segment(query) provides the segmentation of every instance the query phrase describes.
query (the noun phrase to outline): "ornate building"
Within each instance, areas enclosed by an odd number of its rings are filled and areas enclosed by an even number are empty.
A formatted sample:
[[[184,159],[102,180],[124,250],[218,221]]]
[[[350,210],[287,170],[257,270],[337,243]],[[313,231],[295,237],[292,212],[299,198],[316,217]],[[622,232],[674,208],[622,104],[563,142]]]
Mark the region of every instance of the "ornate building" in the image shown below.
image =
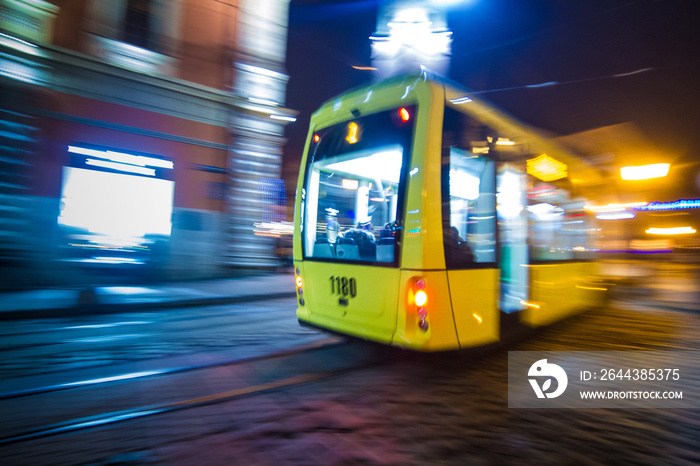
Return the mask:
[[[280,177],[284,127],[296,113],[284,107],[286,84],[285,63],[288,0],[19,0],[0,0],[0,257],[3,274],[20,269],[43,274],[45,279],[93,274],[93,270],[155,273],[162,278],[191,278],[216,276],[245,268],[273,268],[278,264],[272,240],[254,234],[254,224],[269,218],[277,207],[271,195]]]

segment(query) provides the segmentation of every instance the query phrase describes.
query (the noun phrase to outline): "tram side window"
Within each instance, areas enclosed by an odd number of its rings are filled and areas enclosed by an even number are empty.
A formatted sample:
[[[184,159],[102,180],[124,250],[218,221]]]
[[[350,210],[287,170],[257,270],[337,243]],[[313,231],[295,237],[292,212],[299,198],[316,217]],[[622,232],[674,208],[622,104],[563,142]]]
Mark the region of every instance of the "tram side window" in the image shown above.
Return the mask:
[[[479,264],[494,263],[496,259],[496,206],[494,161],[488,157],[487,128],[476,124],[465,115],[446,107],[443,134],[442,196],[443,202],[443,224],[445,255],[447,268],[467,268]]]
[[[594,242],[595,224],[594,219],[584,210],[585,200],[581,198],[572,198],[568,190],[561,187],[563,181],[548,183],[533,179],[529,196],[528,208],[530,247],[530,257],[536,261],[550,261],[584,259],[592,258],[595,250]]]

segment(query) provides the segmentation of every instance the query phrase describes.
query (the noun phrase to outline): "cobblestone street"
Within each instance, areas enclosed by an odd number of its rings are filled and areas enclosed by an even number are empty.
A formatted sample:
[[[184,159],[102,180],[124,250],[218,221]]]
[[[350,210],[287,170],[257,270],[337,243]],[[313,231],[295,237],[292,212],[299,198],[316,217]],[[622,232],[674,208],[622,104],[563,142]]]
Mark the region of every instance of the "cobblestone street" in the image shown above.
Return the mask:
[[[248,464],[502,464],[697,464],[700,459],[697,431],[700,424],[700,410],[642,409],[569,409],[565,410],[509,409],[507,405],[507,349],[490,354],[473,356],[463,355],[445,359],[439,356],[397,355],[392,364],[268,396],[266,415],[243,411],[247,419],[243,431],[221,432],[194,440],[186,445],[166,446],[151,452],[158,461],[192,461],[205,451],[210,461],[221,462],[244,458]],[[697,315],[678,312],[628,310],[612,308],[588,313],[552,327],[509,349],[520,351],[557,350],[697,350],[700,325]]]
[[[227,358],[255,358],[300,345],[322,343],[328,335],[298,326],[293,310],[294,300],[283,299],[236,305],[88,317],[8,322],[3,329],[2,393],[39,386],[98,378],[120,373],[213,364],[209,372],[185,372],[172,379],[159,377],[105,388],[119,397],[106,399],[81,389],[34,397],[2,400],[15,413],[28,403],[38,408],[30,414],[41,421],[43,411],[59,413],[58,404],[65,403],[74,420],[88,414],[69,406],[84,397],[93,410],[119,416],[110,406],[147,406],[167,394],[179,404],[210,397],[237,387],[250,387],[230,398],[182,410],[141,417],[71,433],[44,436],[0,445],[4,464],[226,464],[266,465],[295,464],[485,464],[699,464],[700,409],[514,409],[508,407],[508,351],[699,351],[700,315],[695,309],[696,274],[670,267],[638,275],[632,288],[620,288],[608,305],[536,331],[507,347],[435,354],[421,354],[357,342],[326,356],[303,355],[293,367],[273,359],[262,369],[243,364],[234,372],[225,365]],[[310,382],[284,384],[269,391],[267,381],[291,376],[297,368],[302,374],[322,371],[325,363],[345,365],[346,369],[311,378]]]

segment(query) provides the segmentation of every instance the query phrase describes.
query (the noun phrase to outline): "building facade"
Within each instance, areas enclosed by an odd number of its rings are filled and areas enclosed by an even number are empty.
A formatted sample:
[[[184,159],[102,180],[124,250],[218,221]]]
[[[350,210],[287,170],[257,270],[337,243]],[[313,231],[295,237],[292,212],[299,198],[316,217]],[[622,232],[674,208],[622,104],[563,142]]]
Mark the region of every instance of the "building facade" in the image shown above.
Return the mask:
[[[26,274],[42,281],[94,279],[96,273],[156,277],[162,279],[189,279],[219,276],[250,269],[272,269],[278,265],[273,238],[256,235],[256,224],[272,219],[285,220],[276,213],[284,210],[284,200],[275,198],[280,180],[284,126],[294,119],[294,112],[284,107],[286,86],[285,59],[289,0],[57,0],[0,0],[0,239],[0,257],[3,276]]]

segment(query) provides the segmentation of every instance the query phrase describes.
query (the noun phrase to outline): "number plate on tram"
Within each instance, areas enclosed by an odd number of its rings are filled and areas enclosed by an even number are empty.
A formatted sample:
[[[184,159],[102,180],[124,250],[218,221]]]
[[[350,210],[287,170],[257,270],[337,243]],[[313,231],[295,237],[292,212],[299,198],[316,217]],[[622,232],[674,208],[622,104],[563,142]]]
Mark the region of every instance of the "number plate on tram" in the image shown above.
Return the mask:
[[[333,295],[337,295],[342,298],[355,298],[357,294],[357,288],[356,279],[352,278],[336,276],[330,276],[331,294]]]

